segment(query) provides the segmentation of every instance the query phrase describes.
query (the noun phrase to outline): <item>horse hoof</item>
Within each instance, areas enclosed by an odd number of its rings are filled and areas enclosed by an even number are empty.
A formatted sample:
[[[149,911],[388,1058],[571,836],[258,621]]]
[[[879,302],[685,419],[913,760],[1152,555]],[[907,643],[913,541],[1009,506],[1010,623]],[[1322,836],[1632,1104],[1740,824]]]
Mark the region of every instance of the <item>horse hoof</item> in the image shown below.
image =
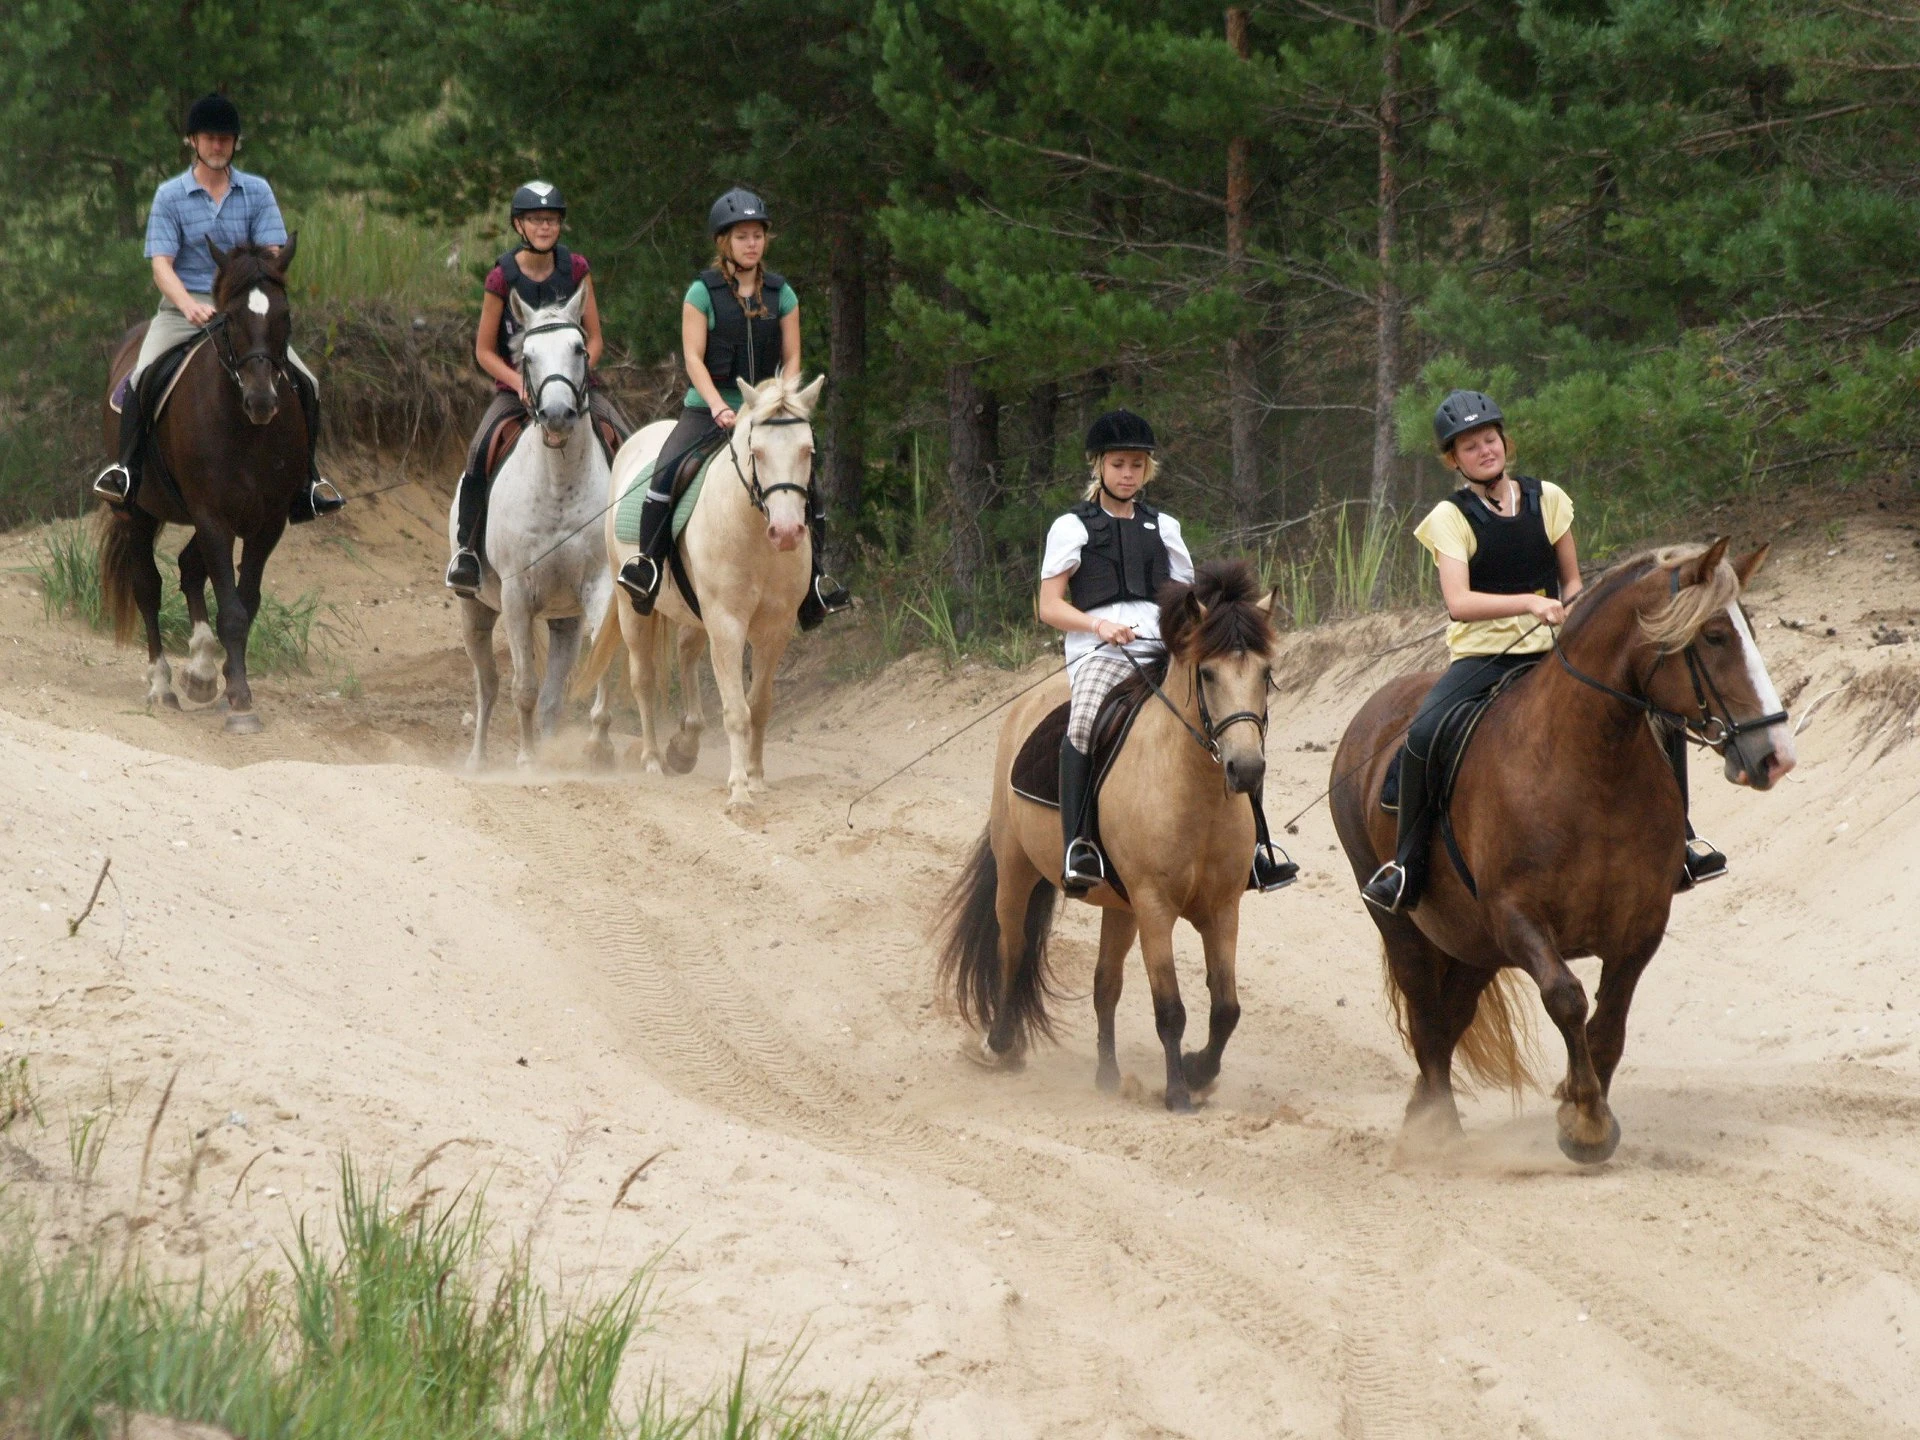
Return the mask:
[[[159,697],[159,702],[163,707],[177,712],[182,709],[179,697],[169,690]]]
[[[1179,1093],[1169,1090],[1165,1099],[1165,1108],[1171,1113],[1193,1113],[1195,1106],[1192,1097],[1187,1093]]]
[[[189,670],[182,674],[180,684],[188,699],[198,704],[205,704],[213,701],[218,692],[219,684],[217,676],[198,676]]]
[[[1217,1066],[1207,1067],[1198,1053],[1189,1053],[1182,1058],[1183,1076],[1190,1091],[1203,1093],[1209,1090],[1218,1082],[1219,1070]]]
[[[1616,1117],[1609,1115],[1609,1133],[1605,1140],[1597,1144],[1583,1144],[1563,1130],[1558,1133],[1557,1140],[1561,1152],[1572,1161],[1584,1165],[1595,1165],[1605,1162],[1615,1153],[1621,1136],[1621,1129]]]
[[[1025,1055],[1023,1049],[1016,1045],[1004,1052],[994,1050],[989,1037],[981,1036],[977,1043],[962,1043],[961,1056],[978,1068],[998,1072],[1018,1071],[1025,1067]]]
[[[611,742],[604,740],[590,742],[585,748],[586,763],[591,770],[602,772],[611,772],[615,767],[615,753]]]
[[[1121,1076],[1117,1063],[1104,1061],[1099,1066],[1096,1073],[1096,1088],[1102,1092],[1109,1094],[1117,1093],[1121,1086]]]
[[[693,769],[698,757],[698,745],[697,741],[690,745],[684,745],[679,736],[668,743],[664,759],[665,767],[669,772],[677,775],[689,773]]]
[[[261,733],[265,727],[256,714],[250,711],[233,711],[228,714],[224,723],[225,733],[237,735],[248,735]]]

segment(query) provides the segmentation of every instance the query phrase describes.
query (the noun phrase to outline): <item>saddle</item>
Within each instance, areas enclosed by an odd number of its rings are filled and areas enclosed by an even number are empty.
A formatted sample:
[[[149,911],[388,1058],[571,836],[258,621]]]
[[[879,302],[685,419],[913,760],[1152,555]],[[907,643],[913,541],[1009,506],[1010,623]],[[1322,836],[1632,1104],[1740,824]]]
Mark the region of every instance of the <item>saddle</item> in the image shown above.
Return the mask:
[[[203,333],[160,354],[141,374],[138,381],[140,409],[143,424],[150,430],[157,421],[185,369],[186,360],[209,338]],[[115,414],[123,413],[133,382],[130,366],[128,372],[118,377],[110,390],[108,404]]]
[[[1104,699],[1096,715],[1091,744],[1092,779],[1088,801],[1092,813],[1090,831],[1098,839],[1099,793],[1137,718],[1152,694],[1151,688],[1136,674],[1116,685]],[[1060,808],[1060,752],[1069,726],[1070,702],[1058,705],[1030,732],[1014,759],[1010,782],[1015,793],[1031,801],[1054,809]],[[1156,684],[1164,680],[1168,661],[1163,655],[1141,665]],[[1109,882],[1124,899],[1126,890],[1116,873]]]
[[[490,482],[528,427],[531,417],[523,410],[508,415],[498,421],[487,442],[483,467],[484,472]],[[591,414],[590,419],[610,466],[622,442],[617,430],[603,417]]]
[[[1491,708],[1521,677],[1531,672],[1539,662],[1535,661],[1509,670],[1486,695],[1459,702],[1444,714],[1437,729],[1428,767],[1431,802],[1441,835],[1454,866],[1470,894],[1477,895],[1477,886],[1453,833],[1451,807],[1459,771],[1481,721]],[[1398,813],[1399,768],[1398,755],[1383,780],[1380,798],[1381,809],[1390,813]]]

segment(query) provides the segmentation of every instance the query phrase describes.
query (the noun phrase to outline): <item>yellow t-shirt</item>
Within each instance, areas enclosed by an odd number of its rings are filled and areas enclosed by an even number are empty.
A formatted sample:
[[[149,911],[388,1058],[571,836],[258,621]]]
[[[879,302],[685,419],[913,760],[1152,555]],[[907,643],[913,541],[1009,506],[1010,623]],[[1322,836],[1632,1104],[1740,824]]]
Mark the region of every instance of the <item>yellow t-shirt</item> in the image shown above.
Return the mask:
[[[1450,622],[1446,637],[1449,653],[1455,659],[1473,656],[1541,653],[1553,648],[1553,631],[1529,614],[1495,619]],[[1435,557],[1446,556],[1464,563],[1470,561],[1478,545],[1472,526],[1451,499],[1437,504],[1414,531],[1415,538]],[[1550,482],[1541,481],[1541,510],[1548,539],[1555,543],[1570,530],[1574,514],[1572,501],[1564,490]]]

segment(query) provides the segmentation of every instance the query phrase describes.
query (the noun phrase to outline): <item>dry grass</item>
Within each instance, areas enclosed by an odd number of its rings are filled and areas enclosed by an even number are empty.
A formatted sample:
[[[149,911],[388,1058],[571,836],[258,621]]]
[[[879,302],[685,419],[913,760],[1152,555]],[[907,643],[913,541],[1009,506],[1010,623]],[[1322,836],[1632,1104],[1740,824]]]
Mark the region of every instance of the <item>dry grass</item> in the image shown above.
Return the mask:
[[[1883,758],[1900,745],[1914,738],[1916,725],[1920,725],[1920,666],[1905,661],[1888,664],[1852,681],[1841,700],[1841,705],[1857,715],[1863,741],[1880,741],[1875,760]]]

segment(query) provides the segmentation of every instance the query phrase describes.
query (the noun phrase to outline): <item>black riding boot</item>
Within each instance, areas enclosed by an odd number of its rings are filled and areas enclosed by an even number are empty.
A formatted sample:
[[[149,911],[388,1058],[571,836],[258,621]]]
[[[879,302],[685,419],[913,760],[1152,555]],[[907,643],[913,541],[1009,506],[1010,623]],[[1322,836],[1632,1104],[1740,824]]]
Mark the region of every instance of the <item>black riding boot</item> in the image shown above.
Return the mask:
[[[1094,886],[1105,881],[1107,874],[1105,859],[1089,833],[1092,758],[1063,738],[1060,765],[1060,799],[1064,845],[1062,890],[1070,897],[1084,896]]]
[[[1426,763],[1404,746],[1399,757],[1398,839],[1395,859],[1380,867],[1362,888],[1362,899],[1392,914],[1414,908],[1424,886],[1432,821],[1428,805]]]
[[[816,484],[809,489],[809,527],[811,538],[812,571],[808,592],[798,611],[798,621],[802,630],[811,630],[823,623],[827,615],[850,608],[852,601],[851,594],[824,571],[824,555],[827,538],[827,521],[824,505]]]
[[[672,540],[670,523],[673,503],[670,495],[663,494],[650,483],[642,506],[639,529],[639,552],[624,562],[615,580],[628,595],[636,613],[643,616],[652,614],[664,578],[665,562]]]
[[[92,484],[92,490],[117,509],[131,508],[140,478],[144,426],[139,404],[138,382],[128,386],[119,421],[119,454],[116,461],[102,470]]]
[[[1724,877],[1728,868],[1727,858],[1712,843],[1697,836],[1688,815],[1685,821],[1686,844],[1684,849],[1682,874],[1676,887],[1677,891],[1686,891],[1701,883]],[[1667,740],[1668,757],[1680,789],[1684,811],[1690,810],[1687,744],[1683,733],[1676,727]]]
[[[1256,845],[1247,889],[1266,894],[1287,886],[1297,879],[1299,868],[1272,840],[1263,809],[1263,785],[1251,792],[1250,796],[1256,828]]]
[[[342,509],[347,501],[329,481],[320,475],[317,465],[317,450],[320,417],[317,391],[297,368],[290,366],[286,372],[300,400],[308,434],[309,452],[309,474],[307,486],[295,496],[289,507],[289,523],[301,524]]]
[[[456,548],[445,575],[445,585],[459,594],[470,597],[477,593],[483,579],[476,541],[484,514],[487,488],[485,479],[464,471],[456,484]]]

